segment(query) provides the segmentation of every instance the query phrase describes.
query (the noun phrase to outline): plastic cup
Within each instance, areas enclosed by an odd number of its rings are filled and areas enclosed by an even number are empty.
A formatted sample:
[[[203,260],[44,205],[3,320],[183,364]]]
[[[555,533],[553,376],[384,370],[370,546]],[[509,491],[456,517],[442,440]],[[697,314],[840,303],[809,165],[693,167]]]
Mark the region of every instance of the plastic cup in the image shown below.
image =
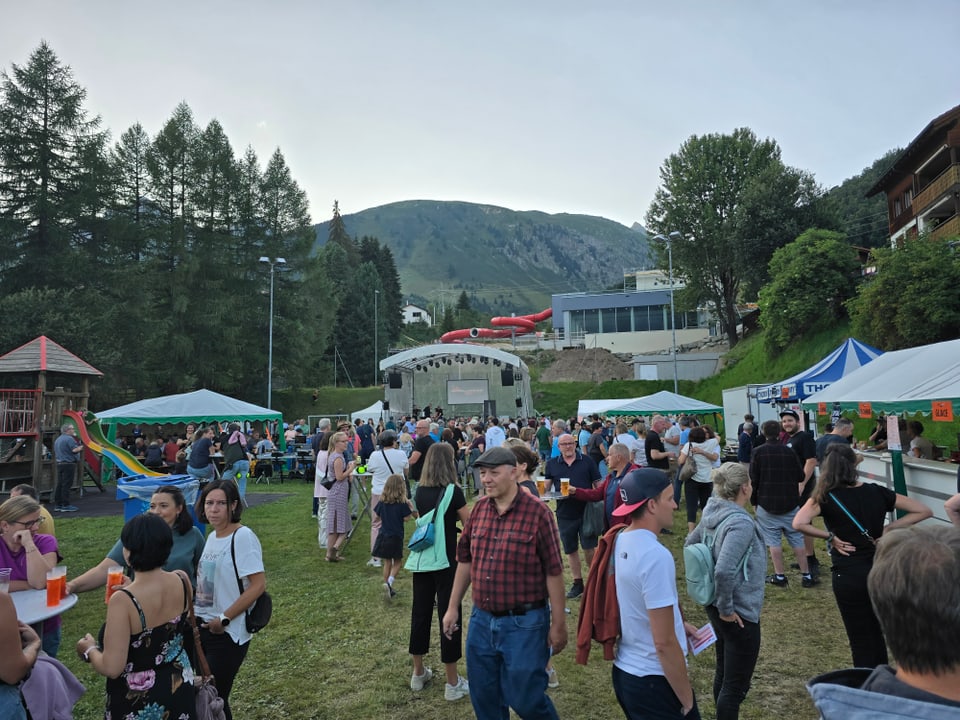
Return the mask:
[[[5,593],[9,593],[9,588],[12,569],[10,568],[0,568],[0,592]]]
[[[66,587],[67,566],[63,565],[59,565],[54,568],[55,572],[59,573],[60,583],[61,598],[66,598],[68,595]]]
[[[105,603],[108,603],[115,591],[114,586],[123,584],[123,568],[120,566],[112,566],[108,568],[108,575],[105,593]]]
[[[545,478],[539,476],[536,480],[537,490],[538,488],[538,492],[542,497],[545,493]]]
[[[567,497],[569,493],[569,488],[570,478],[561,478],[560,483],[561,483],[560,488],[561,496]]]
[[[61,592],[60,585],[62,576],[58,574],[56,570],[49,570],[46,574],[46,607],[55,607],[59,605],[61,598]]]

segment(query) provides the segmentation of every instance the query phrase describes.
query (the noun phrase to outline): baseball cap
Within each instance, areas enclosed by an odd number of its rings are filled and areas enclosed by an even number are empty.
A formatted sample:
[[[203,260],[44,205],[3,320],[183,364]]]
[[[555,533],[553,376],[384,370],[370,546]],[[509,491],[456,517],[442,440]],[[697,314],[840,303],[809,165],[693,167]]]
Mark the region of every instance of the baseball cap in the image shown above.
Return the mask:
[[[473,466],[478,467],[495,467],[505,465],[516,466],[517,462],[515,454],[506,447],[499,446],[487,450],[474,461]]]
[[[799,421],[799,417],[798,413],[794,410],[790,409],[785,409],[779,413],[779,417],[790,416]]]
[[[612,516],[623,517],[629,515],[642,506],[649,500],[658,497],[671,483],[667,474],[663,471],[651,468],[644,468],[631,471],[624,477],[620,484],[619,491],[623,504],[613,510]]]

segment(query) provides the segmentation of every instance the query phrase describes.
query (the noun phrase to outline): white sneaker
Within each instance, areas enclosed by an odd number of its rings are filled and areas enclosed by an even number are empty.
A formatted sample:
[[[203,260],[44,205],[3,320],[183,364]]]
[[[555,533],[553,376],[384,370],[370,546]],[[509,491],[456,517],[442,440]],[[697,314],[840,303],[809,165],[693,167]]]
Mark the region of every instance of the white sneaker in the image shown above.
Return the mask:
[[[461,676],[458,676],[458,681],[456,685],[451,685],[445,682],[445,687],[444,696],[446,701],[455,701],[467,696],[469,696],[469,688],[468,681]]]
[[[548,671],[548,688],[555,688],[559,686],[559,682],[557,672],[555,668],[551,667]]]
[[[380,559],[375,557],[371,557],[366,564],[367,566],[372,567],[378,568],[382,567],[382,563]]]
[[[425,685],[433,676],[432,670],[426,666],[422,675],[413,674],[411,678],[410,685],[411,689],[415,691],[422,691]]]

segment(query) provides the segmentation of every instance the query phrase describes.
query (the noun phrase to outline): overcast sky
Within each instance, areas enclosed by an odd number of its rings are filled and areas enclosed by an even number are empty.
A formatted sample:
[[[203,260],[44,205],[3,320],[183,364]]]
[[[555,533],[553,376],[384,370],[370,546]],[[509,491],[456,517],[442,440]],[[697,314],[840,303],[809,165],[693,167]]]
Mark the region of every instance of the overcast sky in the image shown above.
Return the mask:
[[[336,198],[344,214],[400,200],[437,199],[490,203],[515,209],[600,215],[627,224],[643,219],[658,184],[660,164],[692,134],[727,133],[743,125],[780,143],[785,163],[810,171],[827,189],[858,173],[891,148],[906,146],[931,119],[960,102],[957,72],[960,45],[951,40],[960,21],[960,2],[932,0],[917,4],[877,0],[611,2],[500,0],[469,2],[262,0],[136,2],[5,0],[0,25],[0,65],[23,64],[44,38],[87,91],[87,108],[117,137],[137,120],[154,136],[181,100],[187,102],[201,128],[215,117],[224,127],[238,156],[251,144],[264,163],[278,145],[309,199],[313,221],[327,220]],[[914,22],[920,12],[926,16],[923,31]]]

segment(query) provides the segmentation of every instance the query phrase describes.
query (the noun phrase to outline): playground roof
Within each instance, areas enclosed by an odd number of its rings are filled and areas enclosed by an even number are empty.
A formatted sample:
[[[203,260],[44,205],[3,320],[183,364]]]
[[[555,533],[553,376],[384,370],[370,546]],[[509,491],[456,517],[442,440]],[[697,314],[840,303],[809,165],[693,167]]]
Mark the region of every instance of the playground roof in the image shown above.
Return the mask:
[[[54,341],[42,335],[0,357],[0,373],[27,373],[50,372],[78,375],[103,377],[103,373],[70,352]]]

